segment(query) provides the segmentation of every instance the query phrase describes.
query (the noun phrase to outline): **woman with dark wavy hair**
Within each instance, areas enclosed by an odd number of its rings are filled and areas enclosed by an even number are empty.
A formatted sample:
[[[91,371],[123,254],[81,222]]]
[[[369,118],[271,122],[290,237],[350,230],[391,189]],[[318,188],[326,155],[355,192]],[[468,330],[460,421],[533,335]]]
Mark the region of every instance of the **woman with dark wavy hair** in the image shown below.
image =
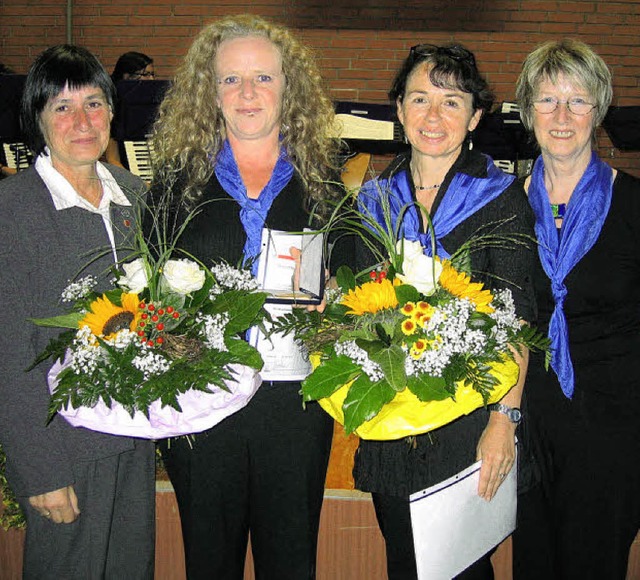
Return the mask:
[[[375,217],[382,227],[388,227],[384,207],[390,207],[392,227],[400,232],[399,237],[421,242],[427,253],[431,247],[430,234],[427,228],[427,212],[433,223],[438,257],[446,258],[488,226],[496,236],[532,236],[532,218],[522,188],[515,179],[496,168],[492,160],[471,147],[471,134],[493,102],[493,96],[477,68],[474,55],[461,45],[438,46],[422,44],[412,48],[395,79],[390,94],[410,147],[409,152],[399,155],[379,177],[365,184],[359,195],[359,202],[366,215]],[[409,502],[411,494],[447,479],[478,460],[482,460],[478,495],[490,501],[515,462],[515,431],[520,418],[519,408],[527,365],[527,352],[516,358],[520,366],[519,382],[502,398],[501,404],[479,409],[426,434],[394,441],[362,440],[356,455],[354,473],[357,488],[371,492],[378,520],[386,545],[389,580],[414,580],[417,575]],[[531,272],[534,252],[524,244],[479,246],[470,256],[472,279],[494,289],[507,288],[511,290],[519,317],[525,321],[533,319]],[[465,579],[494,577],[488,554],[461,574]]]
[[[263,228],[298,232],[322,214],[331,191],[326,181],[332,177],[337,144],[329,136],[335,115],[310,52],[288,30],[254,15],[227,17],[204,28],[193,43],[161,108],[153,141],[157,168],[152,194],[156,207],[169,208],[161,222],[179,228],[194,207],[199,210],[178,240],[178,246],[208,265],[213,261],[256,263]],[[249,532],[257,578],[306,579],[315,577],[316,545],[333,422],[315,403],[302,406],[299,378],[273,378],[263,369],[261,387],[246,407],[213,428],[195,436],[193,442],[178,440],[161,443],[164,460],[179,501],[188,578],[242,579]]]

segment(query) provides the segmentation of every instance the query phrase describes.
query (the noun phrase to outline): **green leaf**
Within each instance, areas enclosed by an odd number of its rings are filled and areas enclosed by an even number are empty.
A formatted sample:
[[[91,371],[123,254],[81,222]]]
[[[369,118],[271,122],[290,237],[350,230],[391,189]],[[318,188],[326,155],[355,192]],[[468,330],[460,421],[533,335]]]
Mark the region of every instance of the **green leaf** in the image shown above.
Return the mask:
[[[447,391],[445,379],[441,377],[435,377],[425,374],[421,375],[413,375],[407,378],[407,387],[421,402],[437,401],[444,400],[451,397],[451,393]]]
[[[336,274],[336,280],[338,285],[341,289],[345,293],[356,288],[356,281],[355,276],[353,272],[349,267],[345,266],[340,266]]]
[[[39,326],[46,327],[77,329],[80,321],[84,318],[85,314],[77,312],[67,314],[48,318],[30,318],[28,320]]]
[[[376,416],[385,404],[389,402],[395,397],[396,391],[384,380],[374,383],[363,373],[351,386],[343,405],[345,431],[348,433],[354,432],[360,425]]]
[[[302,392],[304,401],[318,400],[327,397],[331,395],[342,386],[355,378],[358,374],[362,372],[360,367],[351,361],[348,357],[342,355],[330,359],[324,360],[302,383]]]
[[[405,353],[399,345],[392,345],[382,349],[369,357],[381,367],[386,379],[391,387],[398,392],[405,389],[407,378],[405,368]]]
[[[244,364],[259,371],[262,368],[264,363],[262,357],[258,351],[246,341],[238,338],[226,339],[225,343],[230,353],[234,356],[243,361]]]
[[[487,314],[475,311],[470,316],[468,322],[468,327],[472,329],[482,330],[488,333],[490,329],[496,325],[496,322]]]
[[[414,286],[406,284],[394,287],[395,293],[399,303],[401,306],[409,302],[418,302],[421,298],[420,294]]]
[[[227,312],[230,316],[226,329],[226,334],[236,334],[244,331],[255,324],[257,320],[262,317],[259,315],[266,299],[266,293],[249,293],[242,291],[229,291],[218,296],[215,300],[211,307],[206,309],[206,312],[210,314]]]

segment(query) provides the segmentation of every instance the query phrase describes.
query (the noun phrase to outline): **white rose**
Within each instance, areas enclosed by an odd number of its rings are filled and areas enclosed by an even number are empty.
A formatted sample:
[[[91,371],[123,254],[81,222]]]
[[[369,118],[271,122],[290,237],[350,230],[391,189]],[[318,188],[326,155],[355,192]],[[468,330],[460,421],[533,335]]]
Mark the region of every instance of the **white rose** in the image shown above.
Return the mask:
[[[415,241],[402,240],[398,242],[396,247],[399,252],[404,246],[404,254],[402,266],[403,274],[395,274],[403,283],[412,285],[422,294],[426,296],[433,294],[436,289],[438,280],[442,271],[442,266],[439,261],[435,261],[423,253],[423,247],[419,242]]]
[[[147,275],[143,259],[139,258],[131,262],[123,264],[122,267],[126,275],[120,277],[118,281],[118,286],[128,289],[130,293],[138,294],[147,287],[148,282]]]
[[[201,289],[205,281],[205,273],[199,265],[192,261],[187,259],[180,259],[178,260],[168,260],[163,267],[163,275],[170,289],[178,294],[185,295]]]

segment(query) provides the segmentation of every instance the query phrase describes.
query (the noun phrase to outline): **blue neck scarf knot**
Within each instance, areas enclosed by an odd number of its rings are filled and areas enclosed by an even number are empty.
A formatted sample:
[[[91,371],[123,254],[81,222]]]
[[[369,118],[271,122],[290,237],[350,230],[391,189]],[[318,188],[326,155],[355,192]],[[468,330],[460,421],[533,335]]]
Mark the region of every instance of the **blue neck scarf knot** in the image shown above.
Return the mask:
[[[275,199],[293,177],[294,169],[285,149],[281,148],[280,153],[270,180],[262,191],[257,199],[249,198],[228,140],[225,140],[224,144],[216,157],[214,165],[214,172],[223,189],[240,205],[240,220],[247,236],[243,251],[244,263],[251,261],[253,275],[257,273],[257,258],[260,254],[262,230],[265,224],[268,213]]]
[[[490,157],[486,157],[487,177],[476,177],[463,173],[456,173],[432,218],[436,242],[436,254],[442,258],[450,257],[449,252],[443,247],[441,240],[465,220],[498,196],[515,180],[514,176],[506,174],[497,168]],[[358,197],[360,210],[384,226],[386,222],[384,206],[388,205],[392,226],[396,227],[398,220],[403,220],[398,233],[399,238],[405,238],[411,241],[420,241],[427,255],[431,256],[431,236],[429,232],[423,232],[420,208],[415,205],[415,197],[410,182],[408,170],[404,169],[385,179],[372,179],[364,185]]]
[[[613,181],[613,170],[593,152],[588,166],[572,194],[566,210],[559,237],[544,179],[544,162],[541,156],[537,159],[533,169],[528,193],[529,201],[535,215],[535,229],[538,242],[538,251],[542,267],[549,278],[555,306],[550,320],[548,336],[551,340],[552,355],[551,366],[558,377],[561,388],[567,398],[573,398],[575,383],[574,371],[569,348],[569,334],[564,308],[567,291],[565,278],[593,246],[598,239],[611,204]]]

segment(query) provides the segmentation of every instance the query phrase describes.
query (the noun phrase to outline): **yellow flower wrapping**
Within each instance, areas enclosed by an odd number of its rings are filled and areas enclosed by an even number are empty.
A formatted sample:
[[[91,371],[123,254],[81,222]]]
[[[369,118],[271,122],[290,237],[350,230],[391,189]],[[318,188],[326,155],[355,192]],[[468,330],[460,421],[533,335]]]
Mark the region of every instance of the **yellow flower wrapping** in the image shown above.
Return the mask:
[[[399,392],[391,402],[385,405],[373,419],[362,424],[355,432],[361,439],[378,440],[391,440],[425,433],[449,423],[483,406],[482,396],[471,387],[459,384],[456,391],[456,401],[450,398],[440,401],[422,402],[408,389]],[[502,363],[493,363],[491,372],[499,381],[492,391],[489,403],[498,402],[516,384],[519,374],[519,367],[512,359],[505,359]],[[344,424],[342,406],[347,394],[350,383],[344,385],[329,397],[319,400],[321,407],[339,423]]]

